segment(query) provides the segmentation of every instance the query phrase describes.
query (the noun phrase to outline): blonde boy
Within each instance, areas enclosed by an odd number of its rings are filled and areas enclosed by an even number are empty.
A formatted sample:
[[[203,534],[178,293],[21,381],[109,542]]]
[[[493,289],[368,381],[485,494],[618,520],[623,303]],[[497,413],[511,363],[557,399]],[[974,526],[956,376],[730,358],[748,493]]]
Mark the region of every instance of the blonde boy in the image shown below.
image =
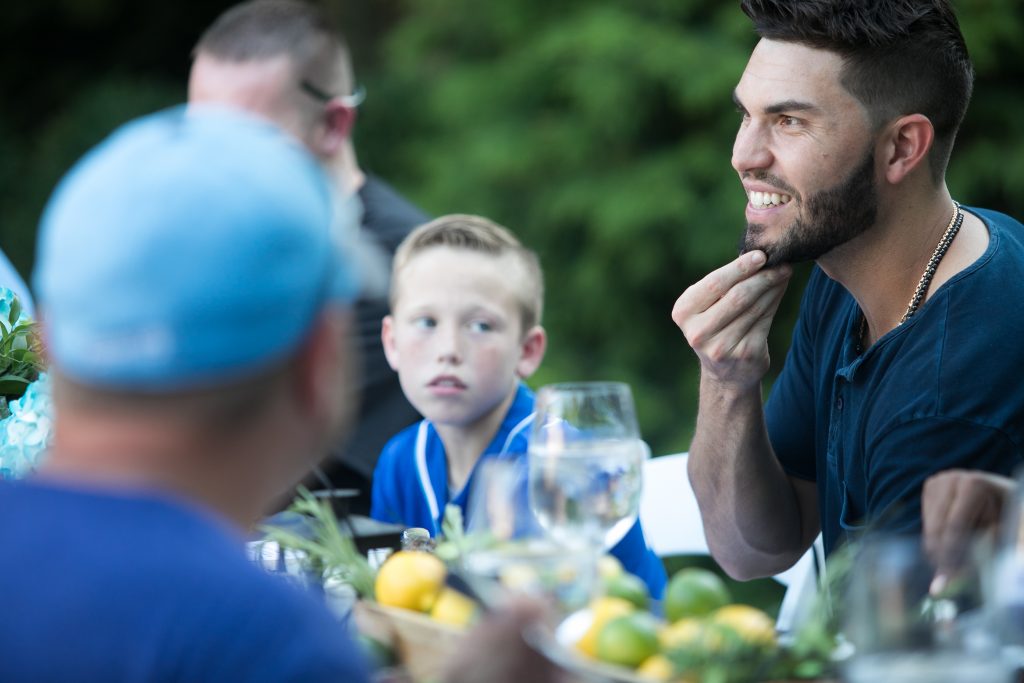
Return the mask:
[[[439,533],[443,511],[447,503],[457,504],[465,511],[475,469],[483,456],[525,455],[533,410],[533,395],[523,382],[539,367],[546,347],[546,334],[540,325],[543,296],[543,279],[537,255],[523,246],[508,230],[486,219],[468,215],[448,215],[415,229],[399,246],[393,265],[390,314],[382,322],[382,340],[388,362],[398,373],[403,392],[425,419],[399,433],[385,445],[374,474],[371,515],[376,519],[429,529],[433,536]],[[657,596],[665,583],[663,566],[647,547],[638,523],[613,551],[630,571],[644,578]]]

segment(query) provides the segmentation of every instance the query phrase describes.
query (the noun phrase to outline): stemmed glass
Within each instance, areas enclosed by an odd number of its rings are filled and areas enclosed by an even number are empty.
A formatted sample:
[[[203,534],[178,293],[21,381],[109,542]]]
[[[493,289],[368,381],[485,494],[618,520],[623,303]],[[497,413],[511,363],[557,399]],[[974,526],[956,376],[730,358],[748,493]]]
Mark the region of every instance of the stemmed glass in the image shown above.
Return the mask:
[[[542,527],[555,539],[566,546],[583,545],[598,550],[610,549],[628,532],[638,516],[642,477],[642,464],[648,454],[647,446],[640,438],[632,396],[627,384],[613,382],[584,382],[547,385],[538,390],[535,407],[536,412],[528,450],[530,506]]]
[[[467,546],[463,548],[459,572],[472,590],[485,604],[493,606],[512,596],[526,595],[543,600],[549,607],[549,618],[555,621],[580,608],[589,600],[596,577],[596,569],[591,557],[581,552],[568,549],[551,538],[537,522],[528,504],[527,467],[523,459],[484,458],[475,473],[466,513]]]
[[[997,636],[1002,644],[1007,661],[1019,670],[1024,669],[1024,474],[1018,474],[1016,489],[1004,509],[994,561],[990,590],[990,601],[993,621]]]
[[[935,570],[925,554],[918,537],[875,534],[862,537],[850,574],[849,584],[841,599],[845,636],[853,646],[853,654],[844,664],[843,679],[849,683],[881,681],[935,683],[973,681],[1008,683],[1011,679],[1009,669],[1001,658],[983,607],[961,612],[955,597],[938,597],[928,594]],[[961,603],[967,597],[977,603],[980,588],[968,587],[961,591]],[[961,580],[970,583],[966,577],[978,578],[979,574],[968,571]]]

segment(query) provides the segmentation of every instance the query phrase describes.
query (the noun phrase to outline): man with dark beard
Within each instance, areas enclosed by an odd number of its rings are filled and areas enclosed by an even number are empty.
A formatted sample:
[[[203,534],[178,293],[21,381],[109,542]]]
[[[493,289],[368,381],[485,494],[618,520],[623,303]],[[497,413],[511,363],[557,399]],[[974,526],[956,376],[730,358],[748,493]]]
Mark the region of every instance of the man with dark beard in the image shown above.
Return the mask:
[[[1024,392],[1017,390],[1017,370],[1024,362],[1024,346],[1004,343],[1024,330],[1024,314],[1017,302],[1024,296],[1024,226],[1003,214],[960,206],[950,195],[943,179],[955,136],[970,99],[973,71],[959,26],[947,0],[850,4],[831,0],[742,0],[760,37],[733,96],[742,117],[731,158],[748,198],[741,256],[684,291],[672,315],[701,361],[700,409],[688,466],[712,554],[733,577],[772,575],[792,565],[821,531],[827,553],[862,528],[919,531],[921,485],[930,474],[956,466],[1007,474],[1021,461],[1024,441]],[[786,362],[766,404],[762,406],[761,381],[769,366],[767,334],[791,273],[790,262],[816,260]]]

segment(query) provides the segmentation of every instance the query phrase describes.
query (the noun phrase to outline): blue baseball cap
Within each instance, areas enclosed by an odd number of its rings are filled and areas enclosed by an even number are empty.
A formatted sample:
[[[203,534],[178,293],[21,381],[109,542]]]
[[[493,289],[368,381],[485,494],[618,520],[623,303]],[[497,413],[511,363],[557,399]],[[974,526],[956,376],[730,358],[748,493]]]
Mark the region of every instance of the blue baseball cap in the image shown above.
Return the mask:
[[[286,358],[303,342],[325,305],[350,303],[359,291],[354,264],[338,233],[332,186],[317,162],[304,148],[273,125],[240,112],[194,106],[171,109],[124,125],[77,163],[54,191],[41,220],[34,282],[45,327],[48,356],[63,375],[90,386],[157,392],[219,384],[250,375]]]

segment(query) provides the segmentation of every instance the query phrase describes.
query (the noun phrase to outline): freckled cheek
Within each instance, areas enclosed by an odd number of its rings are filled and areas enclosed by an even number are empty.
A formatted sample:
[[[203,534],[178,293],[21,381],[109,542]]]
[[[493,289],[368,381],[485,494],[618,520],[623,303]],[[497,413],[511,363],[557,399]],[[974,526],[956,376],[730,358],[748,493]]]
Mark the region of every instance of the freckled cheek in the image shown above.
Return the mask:
[[[479,347],[472,350],[472,365],[479,371],[487,373],[493,373],[498,372],[503,362],[505,354],[504,349],[495,345],[487,345],[489,346]]]
[[[431,347],[428,339],[413,337],[401,341],[396,345],[404,362],[414,362],[422,361],[430,355]]]

